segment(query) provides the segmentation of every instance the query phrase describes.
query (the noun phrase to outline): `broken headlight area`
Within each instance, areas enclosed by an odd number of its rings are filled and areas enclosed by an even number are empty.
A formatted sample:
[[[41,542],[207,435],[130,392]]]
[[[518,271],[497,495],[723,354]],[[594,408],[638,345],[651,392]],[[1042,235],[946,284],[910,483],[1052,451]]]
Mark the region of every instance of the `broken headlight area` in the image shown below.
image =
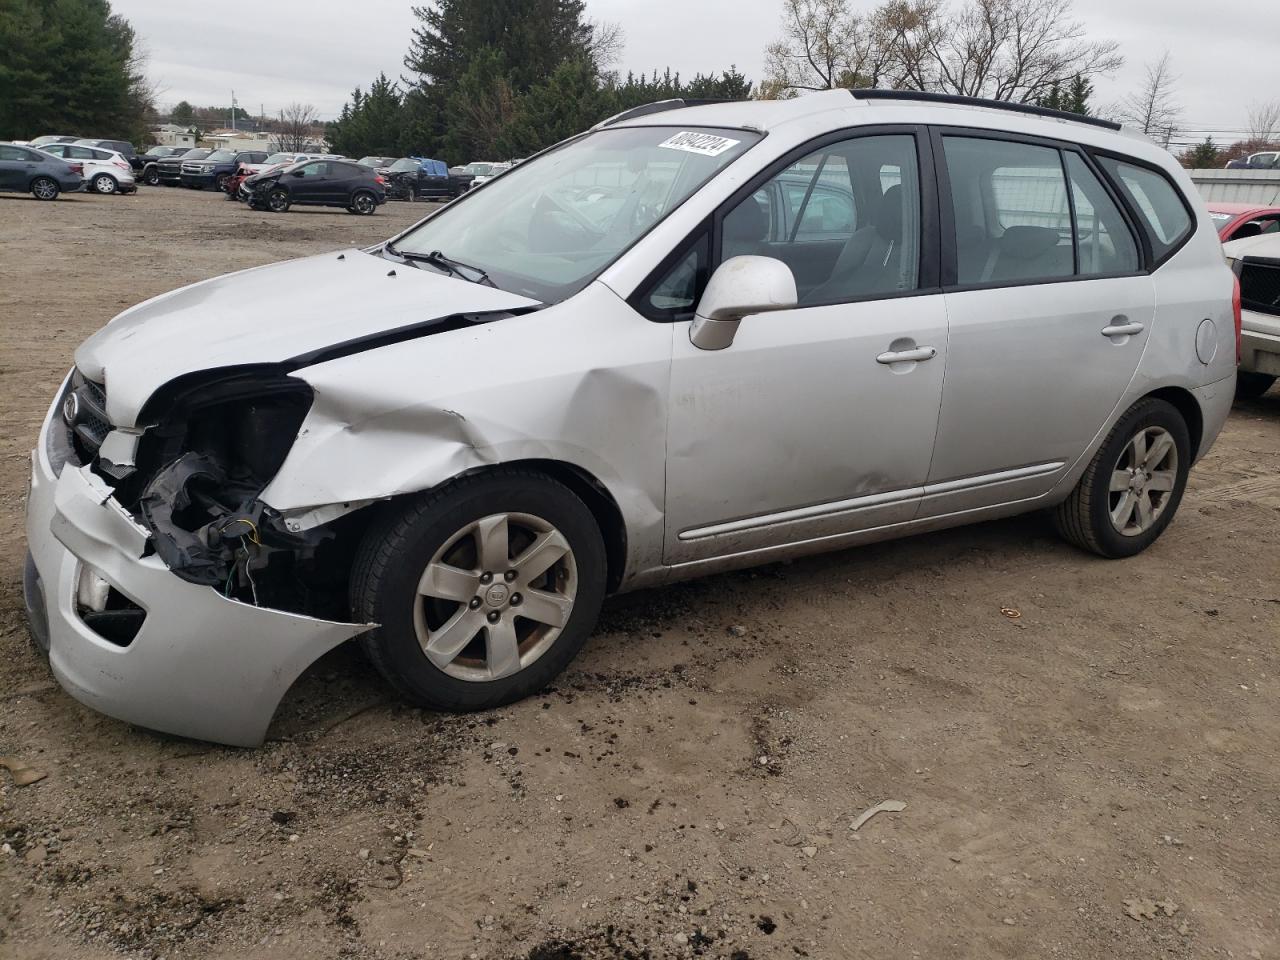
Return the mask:
[[[312,613],[327,613],[346,608],[332,602],[336,595],[345,601],[345,580],[338,582],[346,550],[331,528],[298,533],[288,531],[281,517],[257,499],[286,459],[313,400],[309,385],[276,367],[231,369],[178,380],[157,391],[138,420],[148,425],[138,446],[135,470],[114,482],[117,499],[148,527],[156,553],[176,576],[193,583],[210,586],[229,597],[262,606]]]

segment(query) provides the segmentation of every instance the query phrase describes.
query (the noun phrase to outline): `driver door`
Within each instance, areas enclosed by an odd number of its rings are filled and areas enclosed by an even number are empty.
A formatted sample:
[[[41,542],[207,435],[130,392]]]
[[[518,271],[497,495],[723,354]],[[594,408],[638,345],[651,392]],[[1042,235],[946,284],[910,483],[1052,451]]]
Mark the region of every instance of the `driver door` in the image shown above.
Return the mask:
[[[296,203],[316,203],[324,201],[329,178],[329,163],[322,161],[316,161],[305,165],[288,174],[289,186],[292,201]]]
[[[914,519],[921,501],[936,433],[947,347],[947,317],[936,277],[937,241],[934,182],[927,144],[915,129],[833,140],[748,188],[717,217],[722,251],[713,257],[711,239],[700,238],[648,295],[658,308],[680,300],[681,278],[706,277],[698,257],[711,265],[736,255],[769,256],[787,263],[797,281],[798,307],[743,319],[733,343],[723,350],[701,350],[690,342],[687,319],[675,333],[669,404],[665,562],[675,564],[763,551],[793,543],[831,539]],[[696,302],[696,290],[682,299]]]

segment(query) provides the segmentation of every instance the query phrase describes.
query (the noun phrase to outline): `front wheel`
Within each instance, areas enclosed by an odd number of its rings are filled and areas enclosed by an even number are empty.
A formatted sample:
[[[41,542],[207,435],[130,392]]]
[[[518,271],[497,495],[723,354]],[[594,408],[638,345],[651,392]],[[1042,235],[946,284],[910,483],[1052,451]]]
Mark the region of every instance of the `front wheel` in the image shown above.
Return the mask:
[[[226,192],[228,183],[230,176],[226,174],[220,174],[215,179],[215,187],[220,192]]]
[[[1268,392],[1278,379],[1274,376],[1244,371],[1238,371],[1235,395],[1238,399],[1254,400],[1260,398]]]
[[[1148,398],[1137,402],[1114,426],[1069,497],[1054,512],[1055,527],[1063,537],[1080,548],[1110,559],[1136,555],[1156,541],[1173,519],[1184,493],[1191,463],[1191,444],[1186,422],[1177,408],[1162,399]]]
[[[405,199],[412,203],[418,201],[418,192],[415,186],[408,187]]]
[[[373,194],[366,191],[362,191],[357,193],[352,197],[349,208],[352,213],[359,215],[369,215],[375,212],[377,205],[376,199]]]
[[[274,213],[282,213],[287,211],[290,206],[290,199],[287,191],[278,188],[273,190],[268,194],[266,206],[268,210]]]
[[[158,170],[153,167],[145,169],[143,176],[144,182],[148,185],[154,186],[160,184],[160,178],[158,172]]]
[[[51,178],[47,177],[38,177],[31,183],[31,192],[36,199],[43,201],[49,201],[56,200],[60,193],[60,188],[57,182]]]
[[[531,471],[508,469],[482,476],[461,479],[385,515],[369,529],[358,552],[351,581],[351,605],[357,621],[381,624],[362,641],[372,662],[399,693],[411,701],[436,710],[467,711],[494,708],[535,694],[565,668],[592,631],[605,594],[606,558],[601,534],[589,509],[572,491],[550,478]]]

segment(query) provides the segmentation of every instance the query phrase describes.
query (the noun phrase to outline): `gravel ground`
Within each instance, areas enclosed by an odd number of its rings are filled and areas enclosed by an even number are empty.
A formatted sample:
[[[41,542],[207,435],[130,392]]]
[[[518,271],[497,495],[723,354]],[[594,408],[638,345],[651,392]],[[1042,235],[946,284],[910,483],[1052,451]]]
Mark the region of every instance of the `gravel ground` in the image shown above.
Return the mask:
[[[379,239],[427,209],[392,203],[365,220],[332,210],[259,215],[211,194],[146,187],[134,198],[76,196],[51,204],[0,194],[0,411],[0,752],[47,776],[25,787],[0,770],[0,955],[27,958],[513,958],[539,960],[606,958],[1270,958],[1280,956],[1280,726],[1277,637],[1280,620],[1280,394],[1238,407],[1218,445],[1196,469],[1178,520],[1151,552],[1123,564],[1098,561],[1058,542],[1040,517],[1021,518],[716,578],[613,600],[579,661],[544,695],[485,716],[439,716],[398,703],[355,650],[339,649],[319,663],[291,691],[263,749],[238,751],[154,735],[89,712],[60,691],[26,636],[21,609],[22,516],[30,446],[75,344],[119,310],[148,296],[233,269]],[[885,799],[906,804],[853,830],[857,815]]]

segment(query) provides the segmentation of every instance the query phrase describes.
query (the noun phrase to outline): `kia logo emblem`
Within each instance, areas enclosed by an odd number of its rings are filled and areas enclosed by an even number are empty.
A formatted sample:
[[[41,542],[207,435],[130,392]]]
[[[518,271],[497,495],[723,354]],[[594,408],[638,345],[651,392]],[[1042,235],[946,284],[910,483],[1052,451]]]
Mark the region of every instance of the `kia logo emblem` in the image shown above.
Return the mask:
[[[78,396],[73,393],[67,395],[62,404],[62,416],[65,422],[69,425],[74,425],[79,415],[80,409],[80,404]]]

